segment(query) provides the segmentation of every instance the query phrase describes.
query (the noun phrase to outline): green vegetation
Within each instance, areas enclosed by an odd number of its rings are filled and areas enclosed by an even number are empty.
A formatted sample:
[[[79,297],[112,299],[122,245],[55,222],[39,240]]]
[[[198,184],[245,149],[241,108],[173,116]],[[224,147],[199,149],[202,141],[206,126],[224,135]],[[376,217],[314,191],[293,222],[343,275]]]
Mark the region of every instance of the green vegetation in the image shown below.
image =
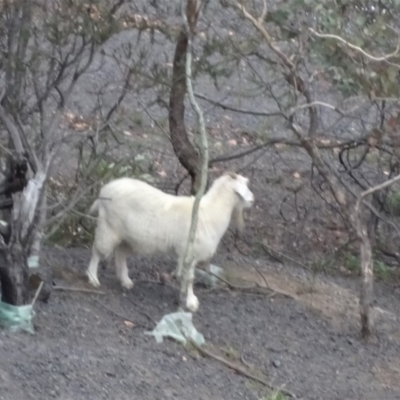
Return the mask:
[[[287,397],[278,390],[279,391],[274,391],[274,392],[268,395],[261,398],[260,400],[287,400]]]

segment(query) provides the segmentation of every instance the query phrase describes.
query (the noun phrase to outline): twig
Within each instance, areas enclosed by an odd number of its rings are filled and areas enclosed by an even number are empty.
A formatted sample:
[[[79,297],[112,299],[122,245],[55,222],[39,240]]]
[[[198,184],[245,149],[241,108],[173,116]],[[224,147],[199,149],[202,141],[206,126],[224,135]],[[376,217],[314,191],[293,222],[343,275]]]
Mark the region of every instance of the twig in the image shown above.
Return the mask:
[[[0,119],[7,130],[12,141],[14,147],[17,152],[17,153],[22,154],[24,150],[20,134],[16,125],[9,116],[3,107],[0,104]]]
[[[136,98],[137,102],[142,106],[143,110],[164,134],[170,141],[170,135],[158,121],[150,112],[148,109],[148,107],[138,98]]]
[[[139,326],[145,329],[152,329],[150,328],[144,324],[140,324],[142,323],[135,322],[131,319],[111,309],[105,305],[101,302],[96,299],[93,299],[94,301],[106,310],[115,316],[123,320],[131,323],[135,326]]]
[[[44,283],[45,282],[41,281],[38,288],[37,289],[35,295],[31,304],[32,308],[33,307],[41,291],[44,284]]]
[[[256,111],[248,109],[242,109],[231,106],[212,99],[211,99],[204,95],[199,93],[194,93],[195,97],[196,97],[221,108],[224,110],[232,111],[233,112],[249,115],[267,117],[282,116],[285,114],[281,111],[272,112],[268,112]]]
[[[303,147],[303,144],[301,142],[283,138],[275,138],[268,140],[262,144],[256,146],[238,153],[236,153],[229,155],[224,155],[214,158],[210,159],[209,164],[211,166],[215,163],[231,161],[235,159],[242,158],[268,146],[276,145],[279,144],[296,147]],[[316,147],[320,149],[331,149],[344,147],[356,142],[354,140],[343,142],[338,141],[333,139],[320,137],[319,141],[315,141]],[[326,141],[324,144],[324,140]]]
[[[267,9],[267,4],[266,0],[263,0],[263,10],[259,18],[259,22],[262,23],[263,23],[267,15],[268,10]]]
[[[248,368],[250,369],[252,368],[250,364],[245,360],[243,355],[241,355],[240,359],[243,364]]]
[[[293,115],[297,112],[301,110],[306,109],[312,107],[319,106],[323,107],[328,108],[335,111],[342,116],[346,116],[346,113],[335,106],[331,104],[319,101],[314,101],[312,102],[297,106],[290,109],[288,115],[287,113],[287,117],[289,117]]]
[[[358,203],[359,203],[363,200],[362,199],[371,194],[375,192],[383,189],[391,185],[397,181],[400,180],[400,175],[398,175],[393,178],[383,183],[368,189],[361,193]],[[358,207],[359,209],[359,204]]]
[[[253,25],[262,35],[270,48],[281,60],[285,67],[290,70],[294,70],[295,65],[289,57],[284,53],[282,51],[275,42],[272,37],[264,27],[261,21],[250,14],[242,3],[235,1],[233,4],[233,6],[242,12],[244,17],[253,24]]]
[[[59,286],[53,286],[53,290],[63,291],[78,292],[88,293],[105,295],[107,293],[103,291],[96,290],[84,288],[67,287]]]
[[[137,308],[135,310],[140,314],[145,317],[155,325],[157,325],[157,321],[150,316],[150,315],[145,312],[140,310],[140,306],[136,303],[130,299],[129,298],[130,302]]]
[[[269,251],[276,252],[280,256],[287,259],[288,260],[297,264],[305,269],[309,269],[309,267],[302,263],[289,256],[288,256],[281,252],[273,249],[264,243],[262,243],[262,246],[264,250],[268,255],[269,253]]]
[[[292,398],[296,398],[295,394],[287,390],[278,388],[274,386],[269,382],[265,379],[258,377],[245,369],[230,362],[224,358],[196,344],[192,340],[188,339],[193,347],[203,355],[218,361],[223,364],[242,375],[246,377],[262,384],[268,388],[273,391],[278,390],[282,393]]]
[[[344,44],[350,48],[357,51],[362,54],[366,57],[373,61],[386,61],[391,58],[396,56],[399,52],[400,48],[400,40],[397,46],[395,51],[389,54],[383,56],[377,57],[374,56],[366,52],[360,47],[352,44],[341,37],[337,35],[331,34],[322,34],[317,32],[312,28],[308,28],[311,33],[320,38],[328,38],[337,40]],[[400,67],[399,65],[393,64],[395,65],[399,67]]]
[[[256,111],[249,109],[243,109],[231,106],[227,104],[211,99],[204,95],[199,93],[194,94],[196,97],[216,106],[221,108],[221,109],[238,113],[249,115],[267,117],[274,117],[278,116],[285,117],[285,111],[265,112],[260,111]],[[289,117],[293,115],[297,112],[311,107],[319,106],[323,107],[328,108],[335,111],[342,116],[346,116],[346,113],[335,106],[331,104],[319,101],[313,101],[313,102],[297,106],[289,109],[286,114],[286,117]]]
[[[175,187],[175,194],[178,195],[179,193],[180,186],[181,186],[186,179],[190,176],[189,173],[186,174],[182,177],[184,178],[181,178]]]
[[[271,288],[267,280],[264,275],[255,264],[255,263],[250,264],[253,266],[253,267],[257,272],[263,280],[265,284],[268,289],[272,289]]]

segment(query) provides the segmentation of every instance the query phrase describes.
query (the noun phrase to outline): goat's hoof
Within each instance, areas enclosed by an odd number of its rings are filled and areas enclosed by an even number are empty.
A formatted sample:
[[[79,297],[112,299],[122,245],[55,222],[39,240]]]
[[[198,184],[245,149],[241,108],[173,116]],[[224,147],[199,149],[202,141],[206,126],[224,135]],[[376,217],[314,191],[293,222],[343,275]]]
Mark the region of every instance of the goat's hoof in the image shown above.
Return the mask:
[[[194,295],[190,296],[188,296],[186,303],[186,307],[189,311],[193,313],[197,311],[199,307],[199,302],[198,298]]]
[[[97,288],[101,286],[101,285],[97,277],[95,277],[89,273],[87,271],[86,275],[88,279],[89,284]]]
[[[127,279],[123,281],[121,281],[121,283],[122,287],[126,289],[132,289],[134,287],[134,283],[131,279]]]

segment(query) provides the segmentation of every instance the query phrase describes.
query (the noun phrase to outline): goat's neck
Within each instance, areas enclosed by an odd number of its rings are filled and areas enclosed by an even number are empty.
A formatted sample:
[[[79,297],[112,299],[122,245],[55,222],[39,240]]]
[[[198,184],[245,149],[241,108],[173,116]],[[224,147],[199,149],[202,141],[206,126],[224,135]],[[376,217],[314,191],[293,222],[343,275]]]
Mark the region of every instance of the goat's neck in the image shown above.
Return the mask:
[[[203,204],[202,209],[207,219],[217,220],[219,221],[218,225],[213,223],[211,226],[215,229],[217,235],[222,236],[225,232],[229,225],[231,218],[233,209],[235,205],[235,198],[233,194],[229,193],[223,195],[215,193],[214,195],[212,192],[210,196],[205,195],[202,201]]]

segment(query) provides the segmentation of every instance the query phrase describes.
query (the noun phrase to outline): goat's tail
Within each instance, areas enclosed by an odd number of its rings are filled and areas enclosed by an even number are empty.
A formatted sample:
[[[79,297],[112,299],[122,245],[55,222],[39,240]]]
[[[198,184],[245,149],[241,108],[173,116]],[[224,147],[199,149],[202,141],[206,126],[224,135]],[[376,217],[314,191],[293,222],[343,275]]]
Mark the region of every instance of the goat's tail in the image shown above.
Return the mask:
[[[99,201],[100,200],[96,199],[90,208],[88,212],[89,215],[93,215],[97,210],[98,212],[99,206]]]

